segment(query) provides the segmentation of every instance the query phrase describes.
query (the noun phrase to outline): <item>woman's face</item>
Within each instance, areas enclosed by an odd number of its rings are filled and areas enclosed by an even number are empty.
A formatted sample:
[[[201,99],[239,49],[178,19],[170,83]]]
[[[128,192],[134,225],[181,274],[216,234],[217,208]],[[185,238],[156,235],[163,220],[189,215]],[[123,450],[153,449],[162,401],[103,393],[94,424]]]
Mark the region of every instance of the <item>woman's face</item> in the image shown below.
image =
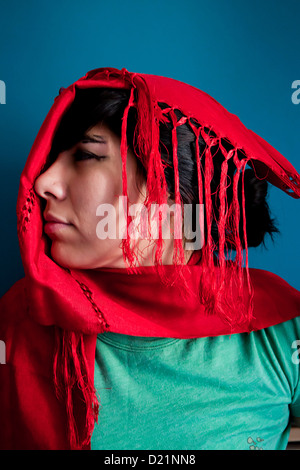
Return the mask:
[[[122,241],[119,237],[119,224],[124,222],[120,214],[119,196],[122,196],[122,161],[120,151],[120,139],[104,125],[98,124],[87,132],[83,140],[70,149],[60,153],[52,165],[38,177],[35,183],[35,191],[46,203],[43,215],[47,222],[51,216],[63,222],[63,224],[54,223],[46,223],[45,231],[52,241],[51,246],[51,256],[59,264],[65,267],[83,269],[89,269],[108,266],[112,267],[123,266],[123,256],[121,246]],[[97,225],[103,216],[97,215],[97,208],[102,204],[109,204],[115,209],[117,234],[116,238],[111,237],[104,239],[100,239],[97,233]],[[145,196],[137,186],[137,161],[132,152],[128,151],[127,158],[127,187],[129,201],[133,204],[143,203]]]

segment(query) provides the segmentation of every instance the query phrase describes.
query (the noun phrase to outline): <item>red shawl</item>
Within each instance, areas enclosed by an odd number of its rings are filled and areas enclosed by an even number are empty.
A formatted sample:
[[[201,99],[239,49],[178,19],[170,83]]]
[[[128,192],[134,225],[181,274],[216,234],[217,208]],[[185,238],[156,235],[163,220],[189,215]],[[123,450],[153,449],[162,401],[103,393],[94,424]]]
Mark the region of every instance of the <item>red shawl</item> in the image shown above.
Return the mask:
[[[108,331],[132,335],[187,338],[233,334],[261,329],[294,318],[300,314],[300,293],[276,275],[261,270],[249,269],[246,243],[246,267],[242,262],[243,251],[238,229],[241,217],[245,228],[245,204],[239,207],[236,189],[233,193],[233,231],[236,253],[235,262],[225,261],[225,234],[228,227],[228,214],[221,208],[217,222],[220,238],[219,257],[216,263],[210,230],[201,252],[201,260],[196,253],[188,265],[184,265],[181,240],[174,240],[178,255],[174,266],[160,266],[161,239],[157,240],[156,266],[134,268],[134,257],[129,248],[128,239],[123,240],[124,255],[128,262],[128,269],[69,270],[59,266],[48,256],[40,202],[33,188],[36,177],[40,174],[50,151],[53,138],[63,115],[74,99],[77,88],[103,87],[126,88],[131,90],[131,97],[122,122],[121,155],[124,169],[126,169],[126,126],[129,107],[137,108],[138,154],[147,171],[148,205],[154,202],[161,204],[167,200],[164,171],[159,152],[159,123],[168,115],[174,125],[172,134],[175,183],[175,202],[180,203],[178,179],[176,128],[186,122],[190,123],[197,139],[201,136],[206,143],[204,169],[200,153],[196,153],[200,204],[205,194],[205,221],[209,229],[214,216],[211,205],[210,183],[213,169],[213,148],[218,147],[224,155],[219,188],[222,198],[226,198],[225,180],[229,158],[235,163],[237,169],[232,185],[236,188],[244,173],[246,164],[251,163],[259,178],[264,178],[295,198],[300,198],[300,176],[289,162],[264,140],[248,129],[211,97],[198,89],[172,79],[107,68],[92,70],[57,96],[37,136],[21,176],[17,206],[19,242],[26,277],[17,282],[0,301],[1,315],[0,339],[6,344],[6,364],[1,366],[0,412],[0,446],[5,448],[46,449],[88,448],[99,405],[94,389],[93,380],[96,340],[97,334]],[[229,141],[234,148],[227,152],[222,143],[222,139]],[[123,195],[127,194],[126,171],[123,170]],[[177,121],[174,109],[179,109],[185,117]],[[158,102],[166,102],[169,107],[162,111]],[[200,176],[201,170],[205,176],[203,188]]]

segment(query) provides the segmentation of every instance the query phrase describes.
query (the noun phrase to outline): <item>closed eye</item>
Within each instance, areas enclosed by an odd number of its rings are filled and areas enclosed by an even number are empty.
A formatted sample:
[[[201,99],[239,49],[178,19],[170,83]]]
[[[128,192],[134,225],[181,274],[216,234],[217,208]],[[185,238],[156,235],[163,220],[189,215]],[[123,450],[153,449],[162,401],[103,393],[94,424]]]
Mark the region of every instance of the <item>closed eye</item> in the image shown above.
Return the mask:
[[[88,160],[91,159],[102,160],[106,158],[105,156],[99,156],[91,152],[85,151],[78,149],[77,149],[74,154],[75,160],[78,161]]]

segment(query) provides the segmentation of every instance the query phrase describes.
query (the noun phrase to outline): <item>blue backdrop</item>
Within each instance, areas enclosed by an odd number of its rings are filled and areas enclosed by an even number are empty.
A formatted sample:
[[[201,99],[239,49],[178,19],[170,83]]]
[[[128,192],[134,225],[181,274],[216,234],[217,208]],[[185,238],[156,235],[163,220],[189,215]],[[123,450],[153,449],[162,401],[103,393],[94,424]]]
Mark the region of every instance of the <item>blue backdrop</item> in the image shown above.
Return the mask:
[[[299,57],[300,38],[299,33],[300,4],[298,0],[275,2],[271,0],[215,0],[211,2],[200,0],[139,0],[85,1],[71,0],[44,2],[34,1],[10,1],[0,7],[0,78],[5,84],[6,104],[0,104],[0,159],[2,183],[0,187],[2,206],[1,229],[1,265],[0,296],[18,279],[24,275],[18,245],[15,210],[20,175],[36,135],[61,86],[67,86],[93,68],[108,66],[172,77],[189,83],[209,93],[230,111],[238,115],[245,125],[262,136],[289,159],[300,172],[299,138],[300,130],[300,100],[292,99],[294,81],[300,80]],[[270,188],[269,203],[281,231],[274,244],[268,239],[267,248],[249,249],[250,266],[270,270],[281,276],[296,288],[300,289],[298,238],[300,225],[299,217],[300,201],[292,199],[276,188]]]

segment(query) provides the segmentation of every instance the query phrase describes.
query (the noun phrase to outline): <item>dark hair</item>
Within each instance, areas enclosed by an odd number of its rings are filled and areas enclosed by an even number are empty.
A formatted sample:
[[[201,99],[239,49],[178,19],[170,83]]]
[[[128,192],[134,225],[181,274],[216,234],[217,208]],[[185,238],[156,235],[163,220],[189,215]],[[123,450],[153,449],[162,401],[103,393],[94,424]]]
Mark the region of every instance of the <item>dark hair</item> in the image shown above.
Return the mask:
[[[129,90],[123,89],[101,88],[93,88],[91,89],[77,89],[75,99],[63,117],[54,138],[48,161],[46,166],[50,165],[54,158],[62,151],[70,148],[80,141],[86,131],[101,121],[104,124],[119,137],[121,136],[121,127],[123,114],[129,99]],[[265,241],[266,233],[272,237],[278,231],[270,214],[270,210],[267,202],[268,184],[266,180],[258,180],[253,169],[247,168],[244,175],[244,185],[247,241],[248,247],[256,247]],[[195,135],[189,124],[185,123],[177,128],[178,151],[179,189],[183,204],[191,204],[195,207],[199,203],[198,190],[197,170],[195,154]],[[171,199],[174,199],[174,175],[172,145],[171,122],[160,123],[160,143],[161,157],[165,164],[165,175],[168,189]],[[220,150],[216,147],[213,159],[214,171],[211,187],[213,210],[217,219],[219,209],[218,188],[220,180],[221,168],[224,157]],[[127,125],[127,141],[130,149],[134,152],[137,136],[135,135],[136,117],[136,109],[132,106],[129,111]],[[218,248],[218,230],[217,223],[213,219],[211,235]],[[236,169],[231,158],[228,162],[228,176],[232,182]],[[137,156],[138,170],[138,177],[146,178],[146,172],[139,158]],[[228,184],[227,195],[228,208],[233,198],[232,184]],[[226,140],[222,138],[222,144],[227,151],[234,147]],[[238,188],[239,203],[241,208],[242,202],[241,177]],[[203,154],[206,145],[200,137],[199,142],[200,154]],[[241,216],[240,229],[240,239],[244,247],[243,227]],[[179,119],[183,115],[179,110],[174,110]],[[227,249],[236,248],[227,240]],[[195,228],[195,218],[196,210],[193,214],[193,231]],[[163,110],[168,106],[164,103],[158,103]]]
[[[71,105],[63,116],[53,140],[51,151],[43,171],[50,166],[59,153],[72,147],[78,143],[86,132],[98,123],[102,123],[118,136],[121,137],[121,131],[122,119],[124,111],[129,99],[129,91],[127,90],[100,88],[93,88],[89,89],[77,89],[75,98]],[[133,144],[136,118],[135,108],[131,108],[129,112],[129,120],[127,126],[127,139],[131,149]],[[146,175],[145,169],[140,160],[137,158],[137,185]]]

